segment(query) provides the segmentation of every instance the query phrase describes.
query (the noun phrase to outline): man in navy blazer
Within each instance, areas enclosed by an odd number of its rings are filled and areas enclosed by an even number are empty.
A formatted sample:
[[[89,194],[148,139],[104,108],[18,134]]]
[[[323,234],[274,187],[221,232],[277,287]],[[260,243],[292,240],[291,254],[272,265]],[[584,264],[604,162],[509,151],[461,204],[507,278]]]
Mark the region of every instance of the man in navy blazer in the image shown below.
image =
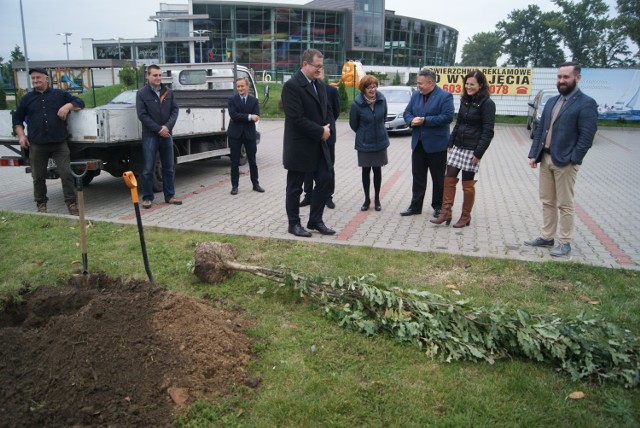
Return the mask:
[[[437,77],[433,70],[423,69],[418,73],[417,84],[418,91],[414,92],[404,112],[404,120],[412,129],[412,175],[413,179],[412,192],[412,200],[407,210],[401,212],[402,217],[421,214],[427,185],[427,172],[430,172],[433,184],[432,201],[431,205],[434,209],[433,216],[438,218],[442,205],[447,154],[447,146],[450,134],[450,125],[455,114],[452,94],[443,90],[436,85]]]
[[[239,163],[241,152],[241,146],[244,145],[250,169],[250,176],[254,191],[261,192],[265,191],[259,184],[258,173],[258,169],[256,161],[257,142],[256,122],[260,119],[259,104],[258,100],[253,96],[249,94],[249,83],[247,77],[239,77],[236,82],[237,93],[228,99],[228,108],[230,119],[227,134],[230,146],[232,195],[237,195],[239,182]]]
[[[324,224],[323,215],[331,178],[331,162],[327,141],[331,135],[330,126],[331,109],[327,101],[326,85],[319,81],[324,66],[322,53],[316,49],[304,50],[301,61],[301,68],[284,85],[282,91],[282,100],[285,116],[283,146],[283,164],[287,172],[286,197],[286,210],[289,224],[288,232],[298,237],[310,237],[311,233],[301,226],[299,211],[300,198],[306,173],[313,172],[316,185],[311,200],[309,220],[307,224],[308,229],[315,230],[324,235],[332,235],[336,232]]]
[[[557,75],[557,88],[560,94],[545,104],[540,123],[536,130],[528,157],[530,168],[536,168],[540,163],[539,186],[539,196],[542,203],[543,223],[539,237],[525,242],[525,245],[540,247],[553,247],[556,230],[559,224],[559,245],[549,252],[553,256],[566,256],[570,253],[574,221],[574,189],[577,173],[587,152],[592,145],[597,129],[597,104],[594,99],[581,92],[577,87],[581,77],[581,66],[577,63],[571,62],[560,65]]]

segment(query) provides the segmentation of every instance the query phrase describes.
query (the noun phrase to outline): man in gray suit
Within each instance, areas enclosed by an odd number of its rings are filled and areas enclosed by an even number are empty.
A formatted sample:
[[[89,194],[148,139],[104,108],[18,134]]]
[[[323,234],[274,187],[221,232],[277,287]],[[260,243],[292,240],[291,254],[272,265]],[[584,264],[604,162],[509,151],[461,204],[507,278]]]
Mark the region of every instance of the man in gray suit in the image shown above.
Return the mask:
[[[535,169],[540,162],[539,196],[542,203],[543,223],[539,237],[531,240],[525,241],[525,245],[540,247],[553,247],[555,243],[554,238],[559,223],[559,245],[550,251],[551,256],[566,256],[570,253],[574,221],[574,189],[577,173],[587,152],[591,146],[597,129],[597,102],[577,89],[577,85],[581,78],[581,66],[573,62],[560,65],[557,75],[557,87],[560,94],[546,103],[542,115],[540,124],[536,130],[528,157],[530,167]]]

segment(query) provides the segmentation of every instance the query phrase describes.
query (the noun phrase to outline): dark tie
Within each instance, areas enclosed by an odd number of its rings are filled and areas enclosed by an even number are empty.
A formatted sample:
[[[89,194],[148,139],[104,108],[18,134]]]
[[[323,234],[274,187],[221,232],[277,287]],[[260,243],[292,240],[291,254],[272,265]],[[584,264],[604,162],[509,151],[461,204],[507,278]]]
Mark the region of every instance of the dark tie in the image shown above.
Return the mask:
[[[242,97],[243,103],[245,106],[246,104],[246,97]]]
[[[316,93],[317,94],[318,92],[316,84],[316,80],[312,80],[311,82]]]

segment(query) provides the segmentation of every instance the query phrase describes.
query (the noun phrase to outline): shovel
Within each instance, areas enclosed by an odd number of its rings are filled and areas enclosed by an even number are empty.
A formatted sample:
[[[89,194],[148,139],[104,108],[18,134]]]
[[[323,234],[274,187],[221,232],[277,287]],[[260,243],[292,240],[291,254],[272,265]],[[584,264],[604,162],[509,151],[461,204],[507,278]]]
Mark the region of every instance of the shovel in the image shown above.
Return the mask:
[[[87,242],[84,206],[83,183],[83,178],[89,169],[88,164],[81,162],[74,162],[71,166],[71,172],[75,179],[77,191],[77,201],[79,214],[80,228],[80,240],[82,255],[82,272],[79,274],[74,274],[72,278],[73,284],[78,288],[90,288],[96,286],[98,281],[98,276],[89,274],[88,269]]]
[[[149,265],[146,248],[139,205],[139,202],[137,188],[137,181],[132,171],[127,171],[123,173],[123,178],[131,193],[131,198],[134,205],[142,252],[145,269],[150,282],[153,288],[158,288],[154,281]]]

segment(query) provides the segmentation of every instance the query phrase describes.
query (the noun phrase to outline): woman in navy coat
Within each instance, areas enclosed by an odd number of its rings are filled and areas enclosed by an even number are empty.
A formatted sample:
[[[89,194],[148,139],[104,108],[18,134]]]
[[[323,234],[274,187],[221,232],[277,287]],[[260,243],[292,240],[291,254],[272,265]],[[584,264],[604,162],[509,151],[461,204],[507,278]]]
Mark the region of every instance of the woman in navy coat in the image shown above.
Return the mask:
[[[360,93],[355,98],[351,107],[349,120],[350,126],[356,134],[355,143],[355,148],[358,152],[358,166],[362,168],[362,180],[365,197],[361,210],[366,211],[370,208],[370,195],[369,197],[371,171],[373,171],[375,196],[374,197],[374,206],[376,211],[381,211],[380,192],[382,177],[381,168],[388,163],[387,150],[389,139],[385,126],[385,122],[387,114],[387,103],[382,93],[377,92],[378,80],[374,76],[368,75],[361,80],[359,85]]]

